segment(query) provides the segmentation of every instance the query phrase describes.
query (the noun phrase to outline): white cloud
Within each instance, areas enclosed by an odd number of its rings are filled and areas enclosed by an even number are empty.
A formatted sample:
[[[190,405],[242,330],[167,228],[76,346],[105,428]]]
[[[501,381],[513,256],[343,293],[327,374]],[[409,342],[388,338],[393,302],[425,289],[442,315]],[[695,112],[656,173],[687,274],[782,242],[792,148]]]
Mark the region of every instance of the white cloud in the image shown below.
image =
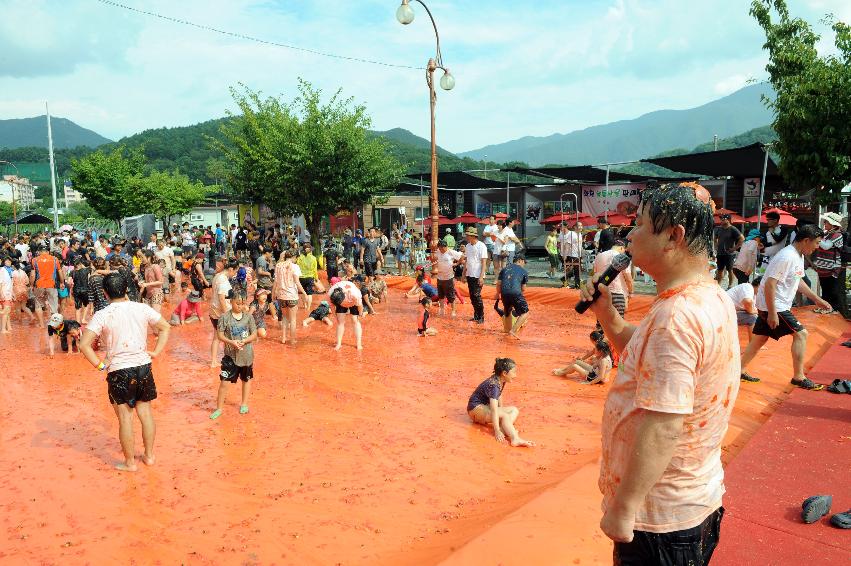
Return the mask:
[[[445,62],[458,79],[455,91],[438,93],[438,142],[449,150],[462,151],[526,135],[545,135],[636,116],[656,109],[693,107],[732,91],[750,77],[763,78],[765,61],[762,34],[740,0],[600,0],[456,2],[428,1],[440,30]],[[342,61],[222,35],[120,10],[94,1],[9,0],[14,17],[0,19],[0,116],[19,117],[42,114],[44,99],[51,99],[51,111],[114,139],[149,128],[190,124],[224,115],[233,105],[227,88],[241,82],[268,95],[294,96],[298,75],[330,93],[342,86],[346,95],[366,104],[378,130],[402,126],[426,138],[429,132],[428,95],[422,70],[393,68]],[[258,0],[123,0],[130,5],[205,25],[290,45],[406,65],[423,66],[434,51],[434,35],[425,12],[415,3],[416,19],[409,27],[395,22],[396,3],[378,0],[341,3]],[[842,9],[842,2],[823,0],[789,7],[807,17]],[[32,33],[10,32],[10,20],[26,21]]]

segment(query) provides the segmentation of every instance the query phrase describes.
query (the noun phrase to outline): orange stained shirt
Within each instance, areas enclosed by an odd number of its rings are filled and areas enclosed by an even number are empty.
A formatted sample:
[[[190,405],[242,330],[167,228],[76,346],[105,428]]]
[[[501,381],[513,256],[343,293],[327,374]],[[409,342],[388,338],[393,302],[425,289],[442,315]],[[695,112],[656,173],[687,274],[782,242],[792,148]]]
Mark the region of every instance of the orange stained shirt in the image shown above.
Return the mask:
[[[57,288],[55,274],[58,274],[60,264],[56,258],[49,254],[40,254],[32,261],[35,272],[35,287],[40,289],[45,288]]]
[[[696,527],[720,506],[724,489],[721,447],[739,388],[740,376],[740,346],[734,305],[723,289],[712,280],[684,285],[660,294],[630,340],[621,356],[620,365],[605,404],[602,428],[602,456],[599,487],[603,495],[603,510],[607,508],[626,472],[643,412],[652,411],[685,415],[682,432],[672,458],[659,481],[652,487],[636,515],[635,530],[659,533],[671,532]]]

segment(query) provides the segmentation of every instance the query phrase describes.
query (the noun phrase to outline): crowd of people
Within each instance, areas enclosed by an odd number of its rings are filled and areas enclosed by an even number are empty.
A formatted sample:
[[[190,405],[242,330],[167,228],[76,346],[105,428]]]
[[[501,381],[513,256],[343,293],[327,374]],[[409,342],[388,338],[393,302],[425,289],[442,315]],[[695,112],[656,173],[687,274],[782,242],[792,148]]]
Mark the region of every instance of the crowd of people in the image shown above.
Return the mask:
[[[584,281],[582,225],[556,227],[545,242],[553,278],[557,269],[576,286],[598,320],[586,353],[552,373],[591,384],[607,383],[617,366],[604,411],[601,486],[604,496],[603,531],[616,542],[616,555],[634,562],[688,537],[696,557],[712,556],[722,515],[720,446],[741,381],[759,381],[744,370],[768,340],[792,335],[793,384],[806,389],[821,388],[804,375],[803,362],[807,332],[790,311],[798,293],[811,300],[824,315],[834,312],[838,291],[831,286],[843,241],[839,215],[824,215],[823,227],[801,223],[794,231],[781,228],[770,214],[767,227],[743,235],[722,216],[721,227],[714,228],[714,206],[706,189],[691,182],[646,190],[634,225],[623,235],[600,221],[593,243],[592,277]],[[440,241],[434,259],[413,261],[424,241],[407,229],[346,230],[337,237],[314,238],[300,226],[173,227],[163,235],[153,234],[148,242],[83,232],[25,234],[3,240],[0,249],[0,333],[13,332],[12,320],[47,327],[49,357],[58,349],[70,355],[78,351],[98,370],[107,372],[108,396],[119,422],[119,438],[126,459],[116,467],[129,472],[137,469],[133,446],[134,412],[142,427],[145,465],[154,465],[155,425],[150,403],[158,396],[150,362],[164,351],[171,329],[204,320],[201,305],[206,303],[211,332],[209,367],[219,369],[219,386],[210,420],[222,417],[231,385],[241,383],[240,414],[248,414],[256,343],[272,337],[271,325],[279,327],[281,343],[294,347],[315,322],[336,329],[335,350],[340,350],[350,323],[357,351],[363,349],[363,318],[377,314],[376,306],[389,300],[386,276],[391,264],[401,276],[411,272],[415,282],[404,297],[414,300],[410,308],[417,336],[434,336],[433,311],[451,323],[462,295],[456,285],[463,282],[473,310],[471,323],[485,323],[482,289],[490,275],[497,291],[494,307],[505,335],[518,340],[531,317],[525,294],[529,280],[523,243],[513,230],[514,223],[489,218],[483,230],[469,225],[456,240],[451,228]],[[497,358],[492,373],[471,395],[466,409],[472,422],[492,428],[495,438],[515,446],[534,446],[515,429],[520,409],[502,404],[504,388],[518,378],[518,366],[511,358]],[[656,282],[658,295],[648,314],[635,326],[624,320],[634,281],[629,268],[596,289],[597,278],[628,248],[636,264]],[[819,297],[804,281],[807,257],[817,271],[824,297]],[[749,344],[741,353],[737,326],[748,326]],[[756,275],[761,257],[769,259],[763,276]],[[158,337],[154,349],[147,346],[150,329]],[[727,276],[729,290],[718,284]]]

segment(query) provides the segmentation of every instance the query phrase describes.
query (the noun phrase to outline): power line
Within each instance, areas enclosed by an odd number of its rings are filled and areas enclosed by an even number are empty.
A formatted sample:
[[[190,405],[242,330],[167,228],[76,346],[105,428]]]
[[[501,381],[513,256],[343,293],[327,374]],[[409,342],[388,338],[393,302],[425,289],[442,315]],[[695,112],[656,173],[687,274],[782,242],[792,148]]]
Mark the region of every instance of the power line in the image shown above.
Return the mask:
[[[424,67],[388,63],[380,61],[336,54],[262,39],[234,32],[223,30],[181,19],[139,9],[109,0],[96,0],[100,3],[114,7],[120,8],[140,14],[191,27],[257,43],[299,51],[330,58],[395,68],[422,70]]]

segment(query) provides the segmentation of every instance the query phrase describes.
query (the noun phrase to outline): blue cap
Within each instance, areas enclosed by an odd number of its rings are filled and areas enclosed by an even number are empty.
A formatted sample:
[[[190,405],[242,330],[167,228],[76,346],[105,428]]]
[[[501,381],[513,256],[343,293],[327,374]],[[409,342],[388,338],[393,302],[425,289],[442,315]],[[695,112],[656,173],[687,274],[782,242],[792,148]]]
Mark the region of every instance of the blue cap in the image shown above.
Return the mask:
[[[761,237],[761,233],[758,229],[754,228],[749,231],[745,241],[750,241],[755,239]]]

